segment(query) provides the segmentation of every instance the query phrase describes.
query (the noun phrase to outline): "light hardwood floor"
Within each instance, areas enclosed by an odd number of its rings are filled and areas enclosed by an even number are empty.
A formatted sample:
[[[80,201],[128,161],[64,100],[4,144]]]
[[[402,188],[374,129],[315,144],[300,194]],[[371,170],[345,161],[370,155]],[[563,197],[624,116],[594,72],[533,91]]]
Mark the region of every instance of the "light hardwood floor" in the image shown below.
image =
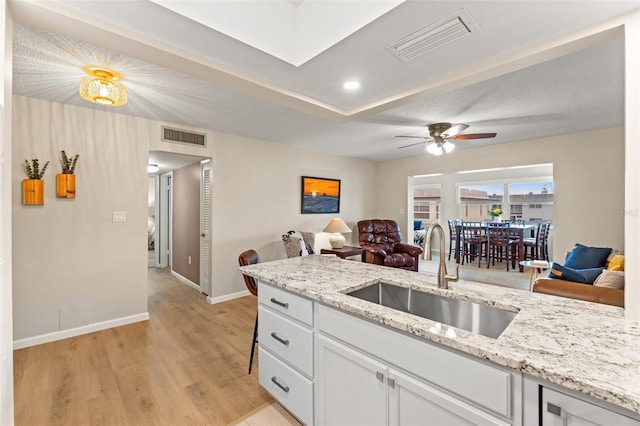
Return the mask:
[[[174,279],[167,271],[149,268],[149,306],[150,320],[77,337],[14,351],[15,425],[218,425],[235,423],[273,400],[258,384],[257,355],[252,374],[247,375],[248,361],[256,309],[256,298],[252,296],[210,306],[201,294]]]

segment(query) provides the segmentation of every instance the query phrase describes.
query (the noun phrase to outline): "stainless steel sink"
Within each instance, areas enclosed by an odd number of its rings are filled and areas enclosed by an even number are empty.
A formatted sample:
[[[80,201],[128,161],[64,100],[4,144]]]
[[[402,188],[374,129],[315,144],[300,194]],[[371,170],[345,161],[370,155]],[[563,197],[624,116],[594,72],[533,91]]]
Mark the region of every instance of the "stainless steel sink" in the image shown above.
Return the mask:
[[[518,313],[490,306],[428,293],[385,283],[377,283],[346,294],[360,299],[412,314],[454,327],[462,329],[491,338],[498,338]]]

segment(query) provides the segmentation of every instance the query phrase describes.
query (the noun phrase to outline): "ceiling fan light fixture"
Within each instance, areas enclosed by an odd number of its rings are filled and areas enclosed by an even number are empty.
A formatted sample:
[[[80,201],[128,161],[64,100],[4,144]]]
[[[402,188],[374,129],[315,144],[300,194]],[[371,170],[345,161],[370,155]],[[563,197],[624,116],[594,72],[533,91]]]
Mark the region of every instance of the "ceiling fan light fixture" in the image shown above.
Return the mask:
[[[92,66],[86,66],[82,69],[90,75],[81,78],[79,85],[79,93],[82,98],[88,101],[102,105],[113,106],[121,106],[127,104],[127,90],[125,86],[117,80],[122,80],[122,75],[115,71],[104,67]]]
[[[433,155],[437,156],[442,155],[444,151],[443,150],[441,146],[437,143],[436,142],[432,142],[432,143],[427,144],[426,149],[427,152]]]
[[[442,145],[442,147],[446,153],[449,153],[453,151],[455,147],[455,145],[449,141],[445,141]]]

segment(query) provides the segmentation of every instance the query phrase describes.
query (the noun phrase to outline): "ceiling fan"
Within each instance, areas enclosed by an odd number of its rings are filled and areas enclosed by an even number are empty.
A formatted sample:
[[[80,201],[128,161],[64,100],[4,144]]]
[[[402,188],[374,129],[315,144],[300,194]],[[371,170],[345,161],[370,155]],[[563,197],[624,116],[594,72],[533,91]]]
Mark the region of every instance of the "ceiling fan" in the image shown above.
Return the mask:
[[[488,133],[460,134],[470,126],[462,123],[455,124],[443,122],[428,125],[428,128],[430,137],[414,136],[395,136],[397,137],[425,139],[423,141],[399,147],[399,149],[406,148],[424,143],[428,143],[426,148],[428,152],[434,155],[440,155],[451,152],[455,146],[450,140],[465,140],[494,138],[498,133]]]

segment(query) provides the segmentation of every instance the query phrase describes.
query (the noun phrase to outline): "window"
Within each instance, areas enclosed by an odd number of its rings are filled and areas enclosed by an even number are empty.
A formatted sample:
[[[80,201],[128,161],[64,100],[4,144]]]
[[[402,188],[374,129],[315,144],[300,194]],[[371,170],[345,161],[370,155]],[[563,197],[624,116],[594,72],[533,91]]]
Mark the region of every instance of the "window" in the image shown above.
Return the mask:
[[[441,185],[437,184],[431,185],[422,185],[414,187],[414,219],[418,219],[435,221],[439,219],[441,196]]]
[[[459,216],[462,220],[471,221],[479,221],[490,220],[489,210],[496,208],[502,208],[504,196],[504,184],[491,184],[489,185],[462,185],[458,187]]]
[[[512,183],[508,184],[509,201],[511,204],[511,216],[514,217],[514,209],[517,205],[519,209],[518,217],[528,222],[552,221],[553,217],[553,182],[547,181],[535,181],[523,183]]]
[[[503,218],[513,221],[524,220],[528,222],[553,221],[553,182],[547,181],[519,179],[519,182],[500,181],[488,184],[459,184],[458,189],[458,197],[459,217],[464,220],[473,221],[481,221],[492,220],[488,210],[499,208],[503,210]]]

